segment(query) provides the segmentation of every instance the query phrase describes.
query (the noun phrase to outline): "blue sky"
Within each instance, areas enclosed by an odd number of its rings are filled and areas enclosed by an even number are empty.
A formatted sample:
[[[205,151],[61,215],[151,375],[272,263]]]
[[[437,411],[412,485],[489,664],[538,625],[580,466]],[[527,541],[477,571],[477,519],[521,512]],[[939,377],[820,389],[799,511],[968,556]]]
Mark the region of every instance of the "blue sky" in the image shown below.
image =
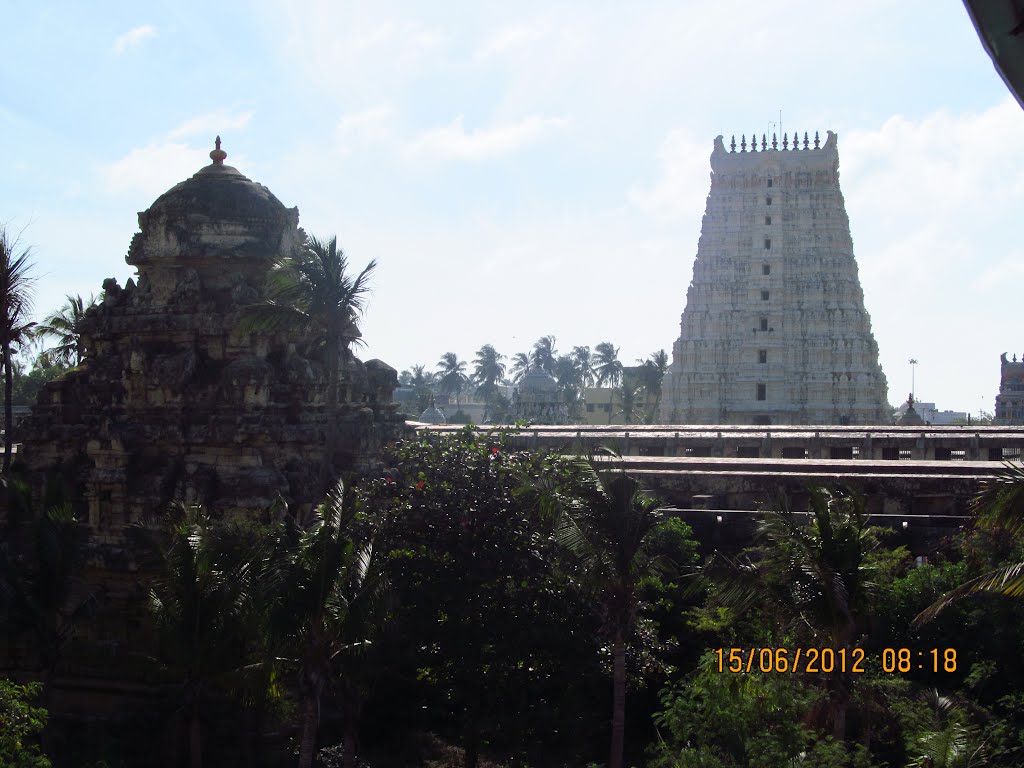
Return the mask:
[[[123,258],[141,212],[163,191],[207,163],[214,135],[222,135],[229,163],[299,209],[303,228],[320,236],[335,234],[355,265],[379,261],[360,356],[381,358],[400,370],[418,362],[433,367],[444,351],[469,359],[486,342],[510,356],[552,333],[560,350],[612,340],[626,362],[672,345],[678,331],[709,185],[709,157],[714,136],[769,131],[782,113],[783,131],[838,132],[842,182],[867,306],[894,404],[906,398],[913,356],[917,358],[917,397],[953,410],[993,410],[1001,352],[1024,354],[1018,310],[1024,282],[1024,252],[1016,231],[1024,203],[1024,115],[1000,82],[961,4],[903,0],[848,3],[772,2],[477,2],[35,3],[13,0],[6,8],[8,48],[0,66],[0,219],[33,246],[40,276],[37,307],[42,314],[60,305],[66,293],[99,293],[103,278],[132,276]]]

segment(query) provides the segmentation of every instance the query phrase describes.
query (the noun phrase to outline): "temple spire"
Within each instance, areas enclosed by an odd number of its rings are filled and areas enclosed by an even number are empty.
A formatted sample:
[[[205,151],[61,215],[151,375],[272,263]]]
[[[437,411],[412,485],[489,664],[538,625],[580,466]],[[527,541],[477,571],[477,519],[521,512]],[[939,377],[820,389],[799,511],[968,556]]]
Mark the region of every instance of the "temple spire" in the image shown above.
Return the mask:
[[[221,149],[221,139],[218,134],[215,141],[215,149],[209,153],[214,165],[222,165],[227,156],[227,153]]]

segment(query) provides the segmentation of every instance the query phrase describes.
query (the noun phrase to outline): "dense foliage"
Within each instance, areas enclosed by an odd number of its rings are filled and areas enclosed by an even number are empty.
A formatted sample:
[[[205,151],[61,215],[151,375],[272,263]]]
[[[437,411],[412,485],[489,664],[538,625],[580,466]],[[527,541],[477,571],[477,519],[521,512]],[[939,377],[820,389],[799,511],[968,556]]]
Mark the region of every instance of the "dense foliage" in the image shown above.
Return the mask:
[[[0,679],[0,768],[50,768],[51,763],[41,752],[38,740],[47,720],[47,711],[33,705],[33,701],[40,695],[42,686],[37,683],[26,685],[16,685],[5,679]]]
[[[998,515],[942,544],[928,562],[916,562],[869,523],[856,496],[811,488],[805,513],[784,503],[764,515],[754,545],[731,559],[705,553],[705,568],[686,524],[664,513],[611,459],[589,461],[510,449],[503,434],[467,430],[397,443],[379,476],[340,484],[316,510],[268,509],[261,519],[218,519],[184,506],[132,534],[150,592],[151,624],[134,645],[148,679],[165,681],[163,714],[126,737],[176,745],[167,760],[176,765],[273,763],[287,749],[302,763],[353,766],[572,766],[621,764],[669,768],[1012,766],[1024,764],[1024,659],[1024,603],[974,587],[985,574],[1004,573],[1012,587],[1015,566],[1024,561],[1014,486],[999,487]],[[68,589],[82,561],[80,535],[58,505],[45,514],[23,508],[23,540],[36,549],[28,559],[4,555],[0,599],[10,643],[45,684],[71,652],[82,592]],[[769,672],[743,666],[753,649],[846,651],[847,669],[801,669]],[[37,734],[45,721],[24,690],[7,688],[0,700]],[[68,765],[139,751],[80,752]],[[18,735],[26,755],[43,760],[30,735]]]

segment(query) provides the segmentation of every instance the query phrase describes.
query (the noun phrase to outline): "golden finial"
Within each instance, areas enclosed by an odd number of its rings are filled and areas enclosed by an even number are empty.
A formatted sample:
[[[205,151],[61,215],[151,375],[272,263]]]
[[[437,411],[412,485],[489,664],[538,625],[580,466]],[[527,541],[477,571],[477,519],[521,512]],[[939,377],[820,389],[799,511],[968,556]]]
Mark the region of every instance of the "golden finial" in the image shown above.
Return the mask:
[[[222,165],[227,156],[227,153],[221,149],[221,139],[219,135],[215,139],[215,149],[209,153],[214,165]]]

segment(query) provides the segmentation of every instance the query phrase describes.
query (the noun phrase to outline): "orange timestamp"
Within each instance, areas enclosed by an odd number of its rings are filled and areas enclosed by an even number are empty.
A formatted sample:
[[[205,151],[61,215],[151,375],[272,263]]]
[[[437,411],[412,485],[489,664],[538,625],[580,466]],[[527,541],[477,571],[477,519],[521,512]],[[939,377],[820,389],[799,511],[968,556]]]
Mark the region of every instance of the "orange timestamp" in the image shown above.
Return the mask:
[[[717,663],[717,671],[723,673],[749,673],[753,672],[770,673],[863,673],[873,666],[874,659],[862,648],[797,647],[792,649],[791,648],[720,648],[712,651]],[[878,660],[881,670],[886,673],[908,673],[913,670],[951,673],[957,670],[957,650],[952,648],[934,648],[924,651],[916,651],[906,648],[884,648]]]

